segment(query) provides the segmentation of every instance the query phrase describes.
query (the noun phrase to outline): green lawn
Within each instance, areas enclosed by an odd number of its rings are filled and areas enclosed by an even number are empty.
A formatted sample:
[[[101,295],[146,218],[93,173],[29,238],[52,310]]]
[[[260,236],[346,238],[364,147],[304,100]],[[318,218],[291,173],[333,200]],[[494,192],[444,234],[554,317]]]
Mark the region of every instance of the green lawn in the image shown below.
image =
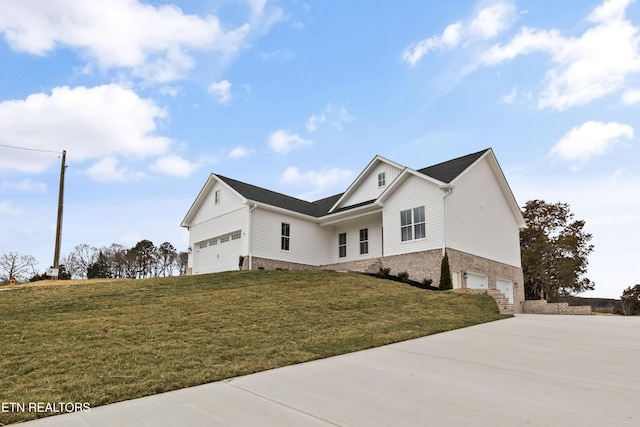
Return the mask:
[[[60,282],[56,285],[25,287],[0,292],[0,402],[88,402],[92,407],[368,348],[504,318],[490,297],[422,290],[403,284],[360,275],[330,272],[276,271],[254,271],[142,280],[117,280]],[[0,424],[35,418],[35,413],[0,412]]]

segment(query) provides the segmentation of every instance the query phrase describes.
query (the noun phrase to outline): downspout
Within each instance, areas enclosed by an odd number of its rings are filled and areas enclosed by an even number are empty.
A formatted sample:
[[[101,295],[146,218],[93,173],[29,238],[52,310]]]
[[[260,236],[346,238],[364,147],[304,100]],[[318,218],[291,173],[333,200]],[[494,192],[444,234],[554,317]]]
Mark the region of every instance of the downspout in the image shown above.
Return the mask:
[[[251,271],[252,269],[252,261],[251,240],[251,236],[252,212],[256,209],[257,205],[257,204],[254,203],[249,212],[249,218],[248,222],[247,231],[248,255],[249,261],[248,270]]]
[[[446,201],[447,197],[451,195],[453,191],[453,186],[449,185],[445,185],[440,187],[444,194],[443,197],[443,237],[442,256],[444,256],[446,252],[447,242],[447,216]]]

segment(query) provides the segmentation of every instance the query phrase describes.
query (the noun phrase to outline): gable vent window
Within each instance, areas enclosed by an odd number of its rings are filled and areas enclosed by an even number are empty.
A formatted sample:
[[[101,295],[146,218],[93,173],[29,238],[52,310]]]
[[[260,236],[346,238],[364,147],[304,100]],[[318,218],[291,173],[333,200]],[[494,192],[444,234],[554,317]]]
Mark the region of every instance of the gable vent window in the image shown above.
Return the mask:
[[[291,250],[290,249],[290,224],[286,223],[282,223],[281,226],[281,249],[287,251]]]
[[[386,181],[385,174],[384,172],[378,174],[378,187],[382,187],[386,185]]]
[[[400,212],[401,216],[401,241],[407,241],[415,239],[422,239],[426,237],[425,207],[417,207],[416,208],[405,210]]]
[[[347,251],[346,242],[347,238],[346,237],[346,233],[340,233],[338,237],[339,237],[339,257],[346,257]]]
[[[360,254],[368,254],[368,229],[361,229],[360,232]]]
[[[221,199],[221,192],[220,190],[216,190],[214,194],[215,194],[215,203],[216,205],[220,203]]]

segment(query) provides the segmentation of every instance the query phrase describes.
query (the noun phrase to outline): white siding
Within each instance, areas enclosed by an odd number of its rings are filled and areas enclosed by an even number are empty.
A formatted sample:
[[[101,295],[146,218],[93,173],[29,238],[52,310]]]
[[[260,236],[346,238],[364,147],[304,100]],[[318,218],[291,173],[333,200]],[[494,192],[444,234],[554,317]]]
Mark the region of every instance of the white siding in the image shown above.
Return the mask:
[[[215,237],[223,236],[238,231],[242,232],[242,244],[241,248],[244,254],[248,249],[246,236],[247,230],[249,209],[246,205],[239,209],[208,220],[195,225],[191,226],[189,231],[190,245],[192,247],[200,242],[207,241]]]
[[[399,174],[402,171],[396,167],[384,162],[381,162],[371,169],[369,173],[351,195],[342,202],[339,207],[348,206],[379,198],[378,197],[391,183]],[[385,178],[386,184],[382,187],[378,186],[378,173],[385,173]]]
[[[330,240],[332,235],[330,231],[320,228],[315,221],[308,221],[300,218],[258,208],[252,214],[251,236],[252,256],[312,265],[328,264],[330,257]],[[281,226],[282,222],[290,224],[290,251],[281,250]]]
[[[241,198],[234,192],[230,190],[225,186],[218,182],[216,182],[193,218],[190,224],[197,224],[220,216],[236,210],[244,206]],[[215,192],[220,189],[220,202],[215,205]]]
[[[519,243],[519,232],[518,225],[511,211],[508,203],[486,159],[470,170],[456,182],[454,191],[447,199],[448,225],[448,247],[517,267],[521,266]]]
[[[380,214],[374,216],[366,217],[359,221],[355,221],[344,224],[337,225],[332,229],[334,230],[331,240],[331,249],[332,263],[360,260],[382,256],[382,224]],[[360,229],[368,229],[368,254],[360,254]],[[347,233],[347,256],[340,258],[339,255],[338,242],[340,233]]]
[[[383,215],[384,239],[384,255],[387,256],[441,248],[443,243],[443,210],[442,203],[443,193],[438,186],[419,177],[409,175],[384,202]],[[401,241],[401,228],[400,211],[425,206],[426,238],[422,239],[406,241]]]

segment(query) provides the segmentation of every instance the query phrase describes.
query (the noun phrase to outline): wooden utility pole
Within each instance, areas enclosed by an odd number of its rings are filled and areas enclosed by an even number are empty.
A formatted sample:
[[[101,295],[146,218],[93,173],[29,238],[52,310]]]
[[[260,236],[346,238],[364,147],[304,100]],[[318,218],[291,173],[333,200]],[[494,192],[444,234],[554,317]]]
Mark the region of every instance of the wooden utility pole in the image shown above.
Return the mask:
[[[54,256],[53,265],[53,269],[57,270],[59,266],[60,249],[61,241],[62,225],[63,213],[64,191],[64,186],[66,154],[66,150],[63,150],[62,155],[60,178],[59,191],[58,208],[57,221],[56,236]]]

